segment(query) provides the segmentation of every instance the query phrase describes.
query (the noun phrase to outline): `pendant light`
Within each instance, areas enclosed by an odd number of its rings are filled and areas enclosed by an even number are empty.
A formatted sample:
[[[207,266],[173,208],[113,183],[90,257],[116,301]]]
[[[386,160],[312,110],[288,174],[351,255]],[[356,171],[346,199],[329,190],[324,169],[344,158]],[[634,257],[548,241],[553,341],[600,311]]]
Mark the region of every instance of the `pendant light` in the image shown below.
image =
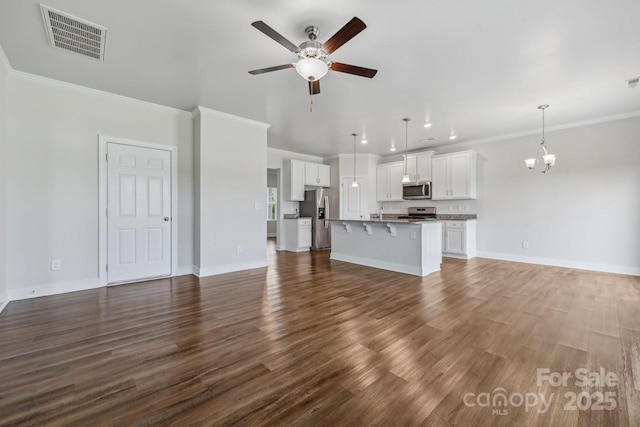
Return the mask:
[[[541,173],[547,173],[555,164],[556,158],[556,154],[549,154],[548,149],[545,143],[545,132],[544,134],[545,126],[544,113],[545,109],[549,107],[549,104],[544,104],[537,107],[538,109],[542,110],[542,139],[535,158],[530,158],[525,160],[525,164],[528,169],[533,170],[535,169],[538,162],[538,158],[542,157],[544,165],[544,169],[540,170]],[[540,157],[540,152],[542,149],[542,154]]]
[[[356,138],[358,134],[357,133],[353,133],[352,135],[354,139],[354,154],[353,159],[354,157],[353,163],[354,167],[353,168],[353,181],[351,185],[351,187],[355,188],[359,187],[359,185],[356,179]]]
[[[411,119],[409,118],[404,118],[401,120],[405,121],[405,149],[404,170],[404,174],[402,178],[402,184],[411,182],[410,178],[408,174],[407,164],[408,150],[408,124]]]

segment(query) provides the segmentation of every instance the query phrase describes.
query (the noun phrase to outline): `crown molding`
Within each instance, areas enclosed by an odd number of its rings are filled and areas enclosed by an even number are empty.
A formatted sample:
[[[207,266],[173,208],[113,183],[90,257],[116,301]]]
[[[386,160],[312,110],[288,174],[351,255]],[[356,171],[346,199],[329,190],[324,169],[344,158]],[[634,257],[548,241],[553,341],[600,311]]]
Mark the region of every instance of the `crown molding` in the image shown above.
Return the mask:
[[[0,48],[0,63],[3,63],[6,67],[10,74],[13,70],[13,69],[8,58],[5,53],[1,45]]]
[[[545,128],[545,133],[576,128],[627,119],[631,118],[640,117],[640,110],[618,114],[580,121],[568,123]],[[467,146],[476,145],[523,137],[541,134],[541,129],[537,129],[519,132],[474,140],[462,141],[429,147],[432,149],[443,147]]]
[[[204,113],[210,115],[211,115],[227,120],[233,121],[237,121],[242,123],[267,129],[271,126],[270,124],[239,116],[227,113],[222,112],[204,107],[198,106],[190,113],[195,117]]]
[[[172,115],[185,118],[194,118],[191,112],[136,99],[104,91],[44,77],[16,70],[12,70],[10,75],[20,80],[31,82],[55,88],[72,91],[84,94],[101,97],[126,103],[139,107],[145,108]]]

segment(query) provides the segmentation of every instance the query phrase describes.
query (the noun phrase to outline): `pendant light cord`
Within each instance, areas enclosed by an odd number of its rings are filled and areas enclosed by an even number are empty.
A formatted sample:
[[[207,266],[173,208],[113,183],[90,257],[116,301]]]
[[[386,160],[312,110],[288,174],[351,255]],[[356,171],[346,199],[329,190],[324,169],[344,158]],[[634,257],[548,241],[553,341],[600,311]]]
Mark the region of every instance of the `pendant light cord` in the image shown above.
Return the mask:
[[[542,143],[544,146],[545,140],[545,110],[543,107],[542,112]]]
[[[408,118],[404,118],[403,121],[405,121],[405,150],[404,175],[408,175],[407,165],[408,149],[408,122],[412,119]]]
[[[354,172],[353,181],[354,183],[357,182],[356,179],[356,138],[358,134],[357,133],[353,133],[352,135],[354,138],[354,162],[353,160],[354,165],[354,169],[353,174]]]

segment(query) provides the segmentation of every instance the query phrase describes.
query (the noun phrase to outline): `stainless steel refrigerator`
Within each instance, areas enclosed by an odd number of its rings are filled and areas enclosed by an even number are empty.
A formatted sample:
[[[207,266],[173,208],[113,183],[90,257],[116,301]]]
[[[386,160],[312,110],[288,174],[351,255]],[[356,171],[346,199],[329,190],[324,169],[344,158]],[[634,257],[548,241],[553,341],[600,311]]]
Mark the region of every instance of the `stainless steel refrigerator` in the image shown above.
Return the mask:
[[[331,189],[318,188],[317,189],[305,191],[305,200],[300,203],[300,216],[312,218],[312,243],[311,250],[318,250],[329,249],[331,246],[330,224],[329,219],[337,219],[338,206],[332,206],[331,199]]]

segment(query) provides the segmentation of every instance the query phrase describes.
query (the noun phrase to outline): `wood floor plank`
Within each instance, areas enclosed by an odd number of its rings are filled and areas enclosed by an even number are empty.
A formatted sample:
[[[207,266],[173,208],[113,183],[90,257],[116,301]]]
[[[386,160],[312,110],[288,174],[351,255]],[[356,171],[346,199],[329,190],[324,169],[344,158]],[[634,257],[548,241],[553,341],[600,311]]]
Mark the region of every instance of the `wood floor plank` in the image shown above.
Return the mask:
[[[0,425],[42,426],[83,425],[117,426],[162,425],[332,426],[336,425],[513,426],[640,426],[640,278],[477,258],[470,260],[444,259],[441,271],[422,278],[330,260],[328,252],[299,253],[275,252],[273,240],[269,242],[269,267],[199,279],[187,276],[11,302],[0,316]],[[550,399],[547,412],[511,404],[507,407],[467,405],[464,396],[496,393],[497,389],[508,395],[534,393]],[[565,384],[538,383],[538,369],[574,375],[581,368],[593,373],[603,370],[616,374],[620,380],[615,386],[576,386],[574,376]],[[615,410],[566,409],[566,394],[603,392],[615,393]]]

